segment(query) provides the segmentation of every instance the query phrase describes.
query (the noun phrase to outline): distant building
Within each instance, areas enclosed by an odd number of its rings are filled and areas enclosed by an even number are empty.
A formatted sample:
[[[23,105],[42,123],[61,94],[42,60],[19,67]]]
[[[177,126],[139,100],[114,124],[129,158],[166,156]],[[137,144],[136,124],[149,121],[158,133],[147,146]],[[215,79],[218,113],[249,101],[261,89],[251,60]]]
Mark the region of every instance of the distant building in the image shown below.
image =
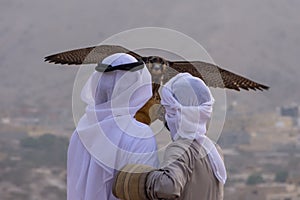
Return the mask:
[[[280,115],[282,116],[291,117],[293,121],[293,126],[295,126],[300,127],[299,120],[300,122],[299,118],[300,114],[299,113],[300,109],[298,105],[292,105],[290,106],[286,106],[280,107]]]
[[[239,200],[298,200],[300,199],[300,195],[299,191],[295,185],[285,184],[259,184],[261,185],[250,186],[246,186],[242,188],[240,188],[239,193]]]
[[[235,146],[237,146],[243,144],[250,144],[251,138],[250,134],[244,130],[240,130],[242,131],[237,131],[227,132],[223,133],[219,139],[219,141],[218,141],[222,146],[224,148],[231,148]]]

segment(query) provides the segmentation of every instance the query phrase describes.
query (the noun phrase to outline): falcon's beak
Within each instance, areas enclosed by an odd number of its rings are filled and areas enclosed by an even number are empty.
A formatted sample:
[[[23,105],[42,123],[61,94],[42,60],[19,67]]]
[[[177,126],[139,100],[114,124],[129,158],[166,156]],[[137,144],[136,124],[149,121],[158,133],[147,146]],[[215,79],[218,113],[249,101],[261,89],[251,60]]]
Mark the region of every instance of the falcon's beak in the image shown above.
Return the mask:
[[[162,71],[162,68],[160,64],[153,64],[152,68],[151,69],[152,74],[155,75],[161,75]]]
[[[159,64],[154,64],[153,69],[156,70],[161,70],[161,65]]]

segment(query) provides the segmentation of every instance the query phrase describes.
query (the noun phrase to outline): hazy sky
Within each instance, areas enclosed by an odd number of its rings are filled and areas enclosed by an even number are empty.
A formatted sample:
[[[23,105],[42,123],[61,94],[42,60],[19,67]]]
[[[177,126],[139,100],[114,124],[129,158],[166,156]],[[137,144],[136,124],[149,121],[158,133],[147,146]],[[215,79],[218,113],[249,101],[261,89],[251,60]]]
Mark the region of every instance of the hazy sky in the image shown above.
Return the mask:
[[[3,96],[0,101],[2,109],[13,109],[16,102],[31,106],[37,105],[50,106],[55,101],[57,107],[63,106],[70,109],[72,87],[75,75],[77,69],[63,68],[42,62],[43,57],[50,54],[64,50],[97,44],[114,34],[137,27],[154,26],[174,29],[190,36],[206,48],[217,64],[225,68],[271,86],[271,90],[267,92],[254,94],[229,92],[230,98],[249,103],[254,107],[266,104],[274,106],[295,102],[299,103],[300,97],[298,90],[300,72],[299,71],[298,60],[300,49],[300,23],[299,18],[300,0],[252,0],[240,1],[236,0],[216,1],[201,1],[197,0],[189,1],[170,0],[158,1],[133,0],[121,1],[112,0],[108,1],[91,0],[83,1],[64,1],[54,0],[50,1],[28,0],[0,0],[0,90]]]

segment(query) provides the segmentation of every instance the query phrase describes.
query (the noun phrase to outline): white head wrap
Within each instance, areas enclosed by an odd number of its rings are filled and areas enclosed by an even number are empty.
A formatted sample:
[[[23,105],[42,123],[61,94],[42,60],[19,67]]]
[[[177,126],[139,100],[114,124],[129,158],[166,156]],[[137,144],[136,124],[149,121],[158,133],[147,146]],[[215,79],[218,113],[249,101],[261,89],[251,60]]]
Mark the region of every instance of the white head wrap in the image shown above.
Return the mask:
[[[153,145],[151,151],[142,145],[148,146],[147,139],[154,136],[149,126],[144,125],[133,118],[136,112],[149,100],[152,95],[151,75],[146,67],[136,71],[127,71],[117,70],[109,72],[95,72],[90,76],[81,93],[81,97],[84,102],[88,104],[86,108],[86,112],[80,120],[76,129],[83,144],[89,152],[98,162],[102,167],[112,171],[108,168],[118,169],[129,162],[134,163],[149,163],[157,146]],[[105,58],[101,63],[108,65],[115,66],[137,62],[135,58],[127,54],[121,53],[117,53]],[[132,146],[134,142],[139,144],[133,148]]]
[[[166,108],[166,115],[165,117],[172,136],[173,140],[177,140],[179,138],[185,138],[193,140],[196,139],[205,149],[207,153],[215,175],[220,182],[225,183],[227,177],[224,163],[216,148],[214,143],[206,136],[206,125],[211,116],[214,100],[209,89],[201,79],[194,77],[187,73],[181,73],[169,80],[165,86],[160,92],[161,100],[161,104]]]

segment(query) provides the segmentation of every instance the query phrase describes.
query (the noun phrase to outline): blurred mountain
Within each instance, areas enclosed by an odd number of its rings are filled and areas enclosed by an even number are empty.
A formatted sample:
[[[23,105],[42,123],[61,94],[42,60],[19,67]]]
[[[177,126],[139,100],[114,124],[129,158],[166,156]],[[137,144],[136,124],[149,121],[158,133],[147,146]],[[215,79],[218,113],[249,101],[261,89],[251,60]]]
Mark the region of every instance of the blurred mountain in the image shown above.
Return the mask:
[[[0,0],[0,89],[1,93],[0,108],[2,115],[8,115],[24,107],[36,107],[44,113],[65,110],[71,112],[71,103],[72,87],[77,69],[57,66],[43,62],[43,57],[59,51],[97,44],[114,34],[133,28],[149,26],[156,26],[174,29],[190,36],[206,48],[216,63],[225,68],[271,86],[270,90],[266,92],[244,92],[240,93],[228,91],[229,102],[233,100],[253,111],[264,109],[272,109],[277,106],[294,102],[299,103],[300,95],[298,91],[300,72],[298,64],[298,60],[300,49],[300,24],[299,17],[300,2],[296,0],[283,1],[279,0],[258,0],[238,1],[234,0],[220,1],[202,1],[196,0],[188,1],[136,1],[132,0],[124,1],[111,0],[107,1],[90,0],[84,1],[71,1],[5,0]]]

